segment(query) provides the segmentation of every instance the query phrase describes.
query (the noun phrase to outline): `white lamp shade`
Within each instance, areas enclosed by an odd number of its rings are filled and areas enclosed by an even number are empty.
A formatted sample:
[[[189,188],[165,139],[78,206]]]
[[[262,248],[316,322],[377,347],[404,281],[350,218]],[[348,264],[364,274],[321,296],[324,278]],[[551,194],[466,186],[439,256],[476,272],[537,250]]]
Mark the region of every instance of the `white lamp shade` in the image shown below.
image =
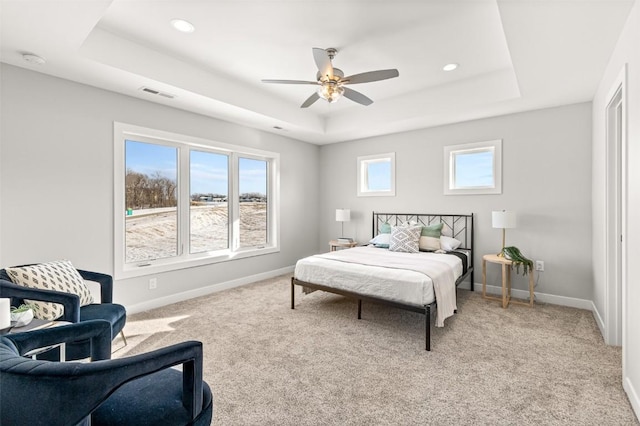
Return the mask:
[[[516,216],[515,212],[511,211],[492,211],[492,224],[493,228],[516,228]]]
[[[336,221],[341,222],[345,222],[350,221],[350,210],[348,209],[336,209]]]

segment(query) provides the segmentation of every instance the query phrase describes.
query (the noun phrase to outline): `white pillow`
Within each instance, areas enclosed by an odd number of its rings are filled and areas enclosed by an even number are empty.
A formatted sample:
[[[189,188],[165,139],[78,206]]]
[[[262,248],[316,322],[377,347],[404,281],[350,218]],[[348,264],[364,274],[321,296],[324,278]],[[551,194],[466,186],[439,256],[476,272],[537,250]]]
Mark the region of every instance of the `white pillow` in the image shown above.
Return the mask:
[[[432,237],[426,236],[420,236],[419,243],[419,249],[422,251],[435,251],[441,249],[441,242],[439,238]]]
[[[389,249],[391,251],[400,252],[415,253],[419,253],[419,241],[422,228],[420,225],[416,227],[392,227]]]
[[[16,284],[31,288],[64,292],[78,295],[80,299],[80,307],[93,303],[93,299],[91,294],[82,277],[69,261],[54,261],[51,262],[21,267],[5,268],[12,281]],[[34,317],[45,320],[55,320],[64,314],[64,308],[61,304],[31,300],[25,300],[25,302],[34,306]]]
[[[399,226],[407,227],[423,226],[418,223],[419,222],[412,221],[406,221],[408,222],[404,222]]]
[[[440,248],[447,251],[451,251],[456,249],[461,246],[462,242],[454,238],[449,237],[444,235],[440,237]]]
[[[370,244],[386,246],[388,247],[390,243],[391,236],[390,232],[385,234],[380,234],[375,237],[369,241]]]

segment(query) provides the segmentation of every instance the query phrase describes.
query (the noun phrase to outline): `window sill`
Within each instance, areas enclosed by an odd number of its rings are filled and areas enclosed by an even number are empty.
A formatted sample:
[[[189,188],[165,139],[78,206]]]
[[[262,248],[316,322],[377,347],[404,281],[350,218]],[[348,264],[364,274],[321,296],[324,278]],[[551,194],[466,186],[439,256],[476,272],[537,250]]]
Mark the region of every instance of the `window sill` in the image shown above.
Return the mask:
[[[133,278],[142,276],[151,275],[183,269],[225,262],[259,256],[276,253],[280,251],[279,246],[249,249],[232,252],[226,251],[216,255],[185,259],[177,260],[160,260],[155,263],[151,262],[146,266],[128,265],[121,271],[115,271],[114,276],[115,280]]]

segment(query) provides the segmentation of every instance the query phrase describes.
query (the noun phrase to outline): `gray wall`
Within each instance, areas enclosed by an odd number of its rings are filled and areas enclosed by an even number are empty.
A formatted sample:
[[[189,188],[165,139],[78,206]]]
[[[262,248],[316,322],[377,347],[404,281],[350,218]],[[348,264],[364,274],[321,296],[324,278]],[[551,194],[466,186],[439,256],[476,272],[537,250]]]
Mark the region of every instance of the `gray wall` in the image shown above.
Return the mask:
[[[352,208],[352,221],[345,224],[345,233],[365,242],[370,238],[371,211],[476,213],[476,265],[479,269],[481,254],[499,251],[501,232],[491,228],[490,211],[511,208],[518,213],[519,227],[507,232],[507,242],[521,248],[531,258],[545,260],[546,271],[540,275],[537,292],[591,301],[591,160],[590,103],[512,115],[320,147],[198,115],[5,65],[2,70],[0,193],[1,266],[66,258],[81,268],[113,272],[113,120],[281,153],[281,253],[161,274],[157,291],[147,290],[147,277],[116,282],[117,300],[129,305],[287,267],[303,256],[327,249],[326,241],[339,235],[340,227],[334,220],[334,208]],[[447,196],[442,195],[443,145],[489,140],[503,138],[503,195]],[[397,191],[396,197],[356,197],[356,156],[396,151]],[[499,283],[497,271],[489,270],[489,284]],[[518,276],[513,286],[524,290],[527,281]]]
[[[537,292],[590,301],[592,288],[591,254],[591,103],[575,105],[516,114],[325,146],[320,151],[321,182],[320,205],[320,249],[325,249],[327,241],[339,235],[341,226],[335,220],[335,208],[351,208],[353,221],[345,223],[345,234],[363,242],[371,238],[371,211],[418,213],[476,213],[476,267],[479,272],[482,254],[499,252],[501,244],[501,231],[491,227],[491,211],[504,209],[517,211],[518,228],[507,230],[507,244],[519,247],[529,258],[545,260],[545,272],[539,276]],[[498,195],[443,196],[443,149],[445,145],[484,141],[503,138],[503,193]],[[356,197],[356,157],[386,152],[396,152],[396,197]],[[489,268],[489,284],[497,285],[500,279],[496,269]],[[514,288],[527,289],[527,280],[518,275]],[[474,281],[480,284],[482,275],[478,272]],[[568,305],[572,300],[562,300]]]
[[[317,222],[319,179],[318,162],[319,150],[317,146],[210,118],[6,65],[1,66],[0,191],[2,199],[0,214],[2,266],[69,258],[79,268],[112,273],[114,260],[113,235],[113,121],[117,121],[281,153],[281,251],[277,253],[167,273],[158,275],[158,290],[148,290],[148,276],[115,282],[115,300],[126,305],[140,303],[291,266],[300,257],[313,253],[318,245]]]

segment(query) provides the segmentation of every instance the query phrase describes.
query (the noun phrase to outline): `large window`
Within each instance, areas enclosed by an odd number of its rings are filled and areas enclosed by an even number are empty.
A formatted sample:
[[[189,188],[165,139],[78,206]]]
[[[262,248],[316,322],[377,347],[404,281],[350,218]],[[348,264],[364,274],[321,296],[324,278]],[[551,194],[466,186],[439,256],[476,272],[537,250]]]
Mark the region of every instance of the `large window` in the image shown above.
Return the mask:
[[[277,226],[278,222],[277,193],[278,154],[118,123],[114,123],[115,145],[115,275],[120,278],[156,273],[191,266],[274,252],[278,250]]]
[[[493,194],[498,194],[502,193],[501,164],[501,154],[502,140],[473,143],[444,147],[444,195]]]

